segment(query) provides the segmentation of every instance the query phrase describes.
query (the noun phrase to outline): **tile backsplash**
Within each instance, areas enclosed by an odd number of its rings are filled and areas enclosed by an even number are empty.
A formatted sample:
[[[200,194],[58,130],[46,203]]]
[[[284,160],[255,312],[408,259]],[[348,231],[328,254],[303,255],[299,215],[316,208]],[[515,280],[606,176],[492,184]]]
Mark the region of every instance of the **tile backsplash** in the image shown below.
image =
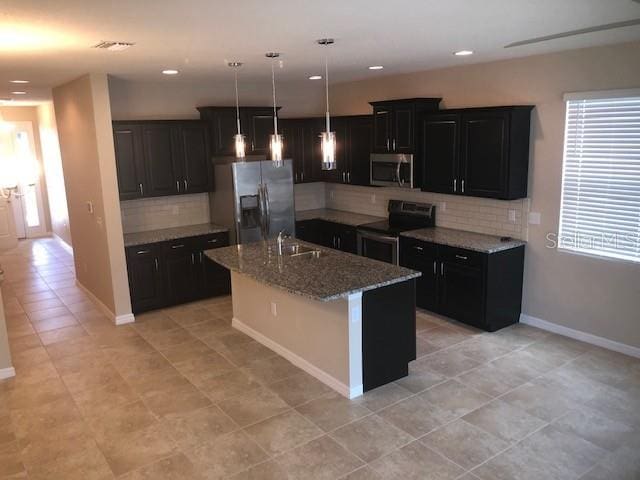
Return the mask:
[[[122,218],[123,232],[128,233],[206,223],[210,222],[209,203],[209,197],[207,193],[164,197],[123,201],[120,204]]]
[[[306,183],[304,184],[297,184],[294,186],[295,200],[295,209],[298,211],[325,208],[326,204],[325,191],[325,183]]]
[[[399,188],[388,188],[364,187],[336,184],[325,184],[325,196],[326,208],[350,211],[357,213],[386,217],[388,200],[393,199],[432,203],[436,204],[436,222],[437,226],[501,236],[509,236],[524,240],[528,238],[528,228],[529,198],[509,201],[439,194]]]

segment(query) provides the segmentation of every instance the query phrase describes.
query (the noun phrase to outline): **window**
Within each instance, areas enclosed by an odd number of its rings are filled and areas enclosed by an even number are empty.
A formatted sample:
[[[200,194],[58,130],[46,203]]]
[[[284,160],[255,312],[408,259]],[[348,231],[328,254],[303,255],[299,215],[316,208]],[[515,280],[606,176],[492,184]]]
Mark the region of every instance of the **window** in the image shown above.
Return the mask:
[[[572,94],[564,97],[567,102],[562,190],[558,249],[640,262],[640,91],[619,91],[615,92],[596,92],[589,94]]]

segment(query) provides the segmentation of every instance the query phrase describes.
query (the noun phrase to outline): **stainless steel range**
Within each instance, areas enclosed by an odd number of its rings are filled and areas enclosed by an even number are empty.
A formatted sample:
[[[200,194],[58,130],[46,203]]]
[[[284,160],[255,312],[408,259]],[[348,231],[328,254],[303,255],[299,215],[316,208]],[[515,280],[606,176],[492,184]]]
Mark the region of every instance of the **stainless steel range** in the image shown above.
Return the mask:
[[[399,236],[401,232],[435,226],[435,205],[427,203],[408,202],[400,200],[389,200],[388,209],[389,215],[388,220],[360,225],[357,232],[358,254],[367,257],[395,264],[399,264]]]

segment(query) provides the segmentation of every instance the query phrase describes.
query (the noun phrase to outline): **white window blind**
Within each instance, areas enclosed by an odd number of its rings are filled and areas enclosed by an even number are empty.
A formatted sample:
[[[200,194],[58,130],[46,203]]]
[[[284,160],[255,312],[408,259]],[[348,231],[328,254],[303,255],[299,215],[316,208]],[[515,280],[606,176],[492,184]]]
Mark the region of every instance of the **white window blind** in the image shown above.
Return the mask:
[[[573,95],[567,101],[562,193],[558,246],[561,249],[640,262],[640,92],[630,96],[607,95],[600,98],[595,94],[584,95],[581,99]]]

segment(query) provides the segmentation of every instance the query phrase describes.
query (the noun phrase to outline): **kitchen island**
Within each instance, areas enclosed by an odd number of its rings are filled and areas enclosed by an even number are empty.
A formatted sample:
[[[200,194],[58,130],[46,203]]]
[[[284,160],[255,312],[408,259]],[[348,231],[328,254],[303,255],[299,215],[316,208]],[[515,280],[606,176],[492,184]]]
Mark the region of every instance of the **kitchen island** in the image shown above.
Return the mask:
[[[348,398],[354,398],[369,390],[407,375],[409,362],[416,358],[415,325],[415,280],[420,272],[292,239],[285,247],[286,253],[280,255],[275,242],[259,242],[205,251],[207,257],[231,271],[233,314],[233,326],[279,354]]]

